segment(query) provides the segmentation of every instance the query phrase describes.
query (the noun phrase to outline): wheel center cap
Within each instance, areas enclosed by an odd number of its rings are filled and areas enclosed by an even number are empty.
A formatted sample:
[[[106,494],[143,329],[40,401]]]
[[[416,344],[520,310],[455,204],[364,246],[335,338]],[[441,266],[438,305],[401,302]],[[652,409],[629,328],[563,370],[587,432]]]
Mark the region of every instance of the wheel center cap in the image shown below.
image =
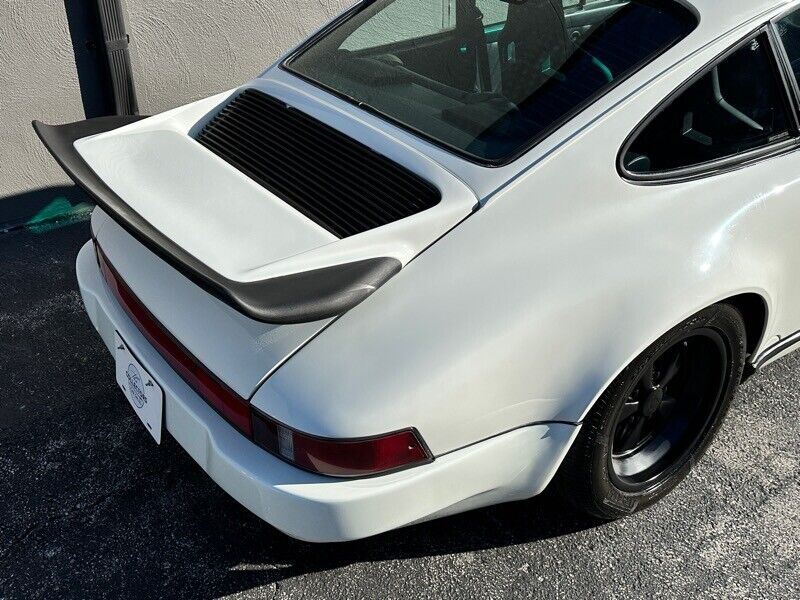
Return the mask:
[[[664,395],[663,388],[657,387],[648,395],[643,404],[642,409],[645,416],[650,417],[656,412],[661,405]]]

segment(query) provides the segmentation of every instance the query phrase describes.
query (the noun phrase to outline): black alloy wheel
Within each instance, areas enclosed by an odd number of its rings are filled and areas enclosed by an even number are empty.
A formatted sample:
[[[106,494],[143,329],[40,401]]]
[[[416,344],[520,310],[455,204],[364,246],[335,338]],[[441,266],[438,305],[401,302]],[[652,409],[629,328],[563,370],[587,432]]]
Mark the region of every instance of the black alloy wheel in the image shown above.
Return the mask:
[[[616,486],[622,490],[633,491],[644,489],[668,474],[671,468],[695,448],[718,412],[727,375],[727,348],[722,336],[714,329],[704,328],[692,332],[657,356],[649,363],[624,403],[619,407],[612,437],[609,472]]]
[[[656,502],[678,484],[707,449],[722,421],[741,378],[745,357],[745,325],[739,312],[729,305],[721,304],[706,309],[668,332],[628,366],[602,395],[586,419],[556,478],[556,483],[565,497],[582,510],[604,519],[612,519],[632,513]]]

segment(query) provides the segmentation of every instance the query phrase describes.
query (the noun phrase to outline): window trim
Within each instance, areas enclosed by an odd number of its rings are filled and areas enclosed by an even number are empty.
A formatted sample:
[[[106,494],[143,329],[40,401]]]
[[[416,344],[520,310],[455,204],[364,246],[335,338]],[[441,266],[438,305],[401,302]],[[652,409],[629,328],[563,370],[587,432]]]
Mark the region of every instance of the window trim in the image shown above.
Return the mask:
[[[798,117],[798,99],[788,78],[785,61],[780,55],[781,45],[772,20],[755,29],[710,61],[691,77],[672,92],[640,123],[626,139],[618,155],[617,168],[622,178],[632,183],[647,185],[660,185],[677,183],[710,177],[749,166],[758,162],[796,150],[800,145],[800,121]],[[762,35],[766,35],[769,44],[769,57],[781,88],[788,119],[788,138],[730,156],[681,168],[645,173],[636,173],[628,170],[624,163],[625,157],[633,144],[649,125],[678,98],[713,69],[739,50]]]
[[[785,10],[771,20],[769,24],[776,48],[775,52],[779,58],[789,91],[792,97],[793,105],[797,108],[800,104],[800,87],[796,76],[791,66],[791,60],[782,41],[778,27],[779,22],[791,13],[800,11],[800,4],[793,4],[791,8]],[[798,122],[800,122],[800,116],[798,116]]]
[[[307,39],[282,59],[278,65],[280,69],[320,90],[328,93],[384,121],[390,125],[412,134],[421,140],[476,165],[489,168],[500,168],[508,166],[519,160],[582,113],[678,45],[686,41],[697,29],[700,23],[700,16],[695,7],[684,0],[636,0],[644,4],[671,5],[674,10],[682,10],[693,19],[692,27],[684,36],[665,46],[657,52],[633,65],[626,74],[615,79],[610,85],[595,93],[543,130],[512,154],[500,159],[488,159],[477,156],[438,139],[410,125],[403,123],[392,117],[339,91],[325,85],[292,69],[290,65],[298,57],[324,37],[378,0],[362,0],[343,13]]]

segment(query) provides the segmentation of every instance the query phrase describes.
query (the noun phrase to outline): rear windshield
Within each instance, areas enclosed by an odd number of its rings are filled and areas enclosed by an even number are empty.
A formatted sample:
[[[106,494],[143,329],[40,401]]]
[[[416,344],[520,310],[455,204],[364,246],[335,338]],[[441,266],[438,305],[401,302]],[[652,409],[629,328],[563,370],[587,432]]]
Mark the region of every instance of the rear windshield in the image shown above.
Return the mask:
[[[453,151],[483,163],[501,164],[513,159],[612,86],[688,34],[697,25],[693,14],[675,2],[650,0],[377,0],[369,2],[285,63],[286,68]]]

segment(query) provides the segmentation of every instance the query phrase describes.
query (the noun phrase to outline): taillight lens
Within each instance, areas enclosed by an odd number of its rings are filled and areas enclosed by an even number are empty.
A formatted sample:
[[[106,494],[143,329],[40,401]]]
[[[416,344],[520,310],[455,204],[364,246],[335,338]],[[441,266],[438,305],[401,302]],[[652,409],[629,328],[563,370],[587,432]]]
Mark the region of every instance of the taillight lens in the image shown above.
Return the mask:
[[[341,477],[350,477],[380,474],[429,462],[432,458],[413,428],[373,437],[356,439],[333,439],[311,436],[285,426],[254,410],[253,415],[253,437],[257,444],[274,454],[303,469],[322,474]]]
[[[210,405],[241,432],[250,437],[252,432],[250,416],[249,403],[213,376],[179,343],[168,333],[121,279],[106,258],[99,245],[95,242],[95,247],[99,266],[107,284],[119,303],[143,335],[176,372]]]
[[[105,256],[99,245],[95,243],[98,264],[109,288],[121,306],[144,336],[174,370],[211,406],[243,434],[268,451],[303,469],[321,474],[342,477],[364,476],[390,472],[430,462],[432,456],[414,429],[408,429],[369,438],[349,439],[331,439],[312,436],[287,427],[252,408],[248,401],[237,394],[216,378],[163,327],[119,276]]]

